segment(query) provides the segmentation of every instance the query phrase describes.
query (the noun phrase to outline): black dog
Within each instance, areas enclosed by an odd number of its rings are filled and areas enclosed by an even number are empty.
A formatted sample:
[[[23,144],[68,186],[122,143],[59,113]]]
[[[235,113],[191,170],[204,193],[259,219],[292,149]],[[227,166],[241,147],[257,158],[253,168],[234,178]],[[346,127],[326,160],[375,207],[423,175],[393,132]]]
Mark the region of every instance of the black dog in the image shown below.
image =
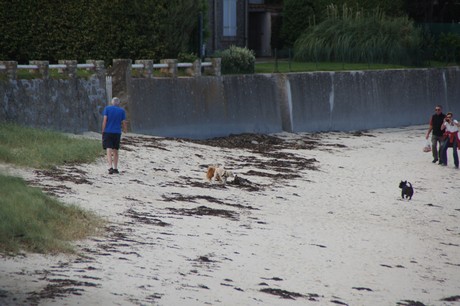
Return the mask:
[[[398,187],[402,189],[401,194],[401,195],[404,200],[404,197],[409,198],[410,201],[414,193],[414,191],[411,183],[406,181],[401,181]],[[409,184],[410,186],[406,185]]]

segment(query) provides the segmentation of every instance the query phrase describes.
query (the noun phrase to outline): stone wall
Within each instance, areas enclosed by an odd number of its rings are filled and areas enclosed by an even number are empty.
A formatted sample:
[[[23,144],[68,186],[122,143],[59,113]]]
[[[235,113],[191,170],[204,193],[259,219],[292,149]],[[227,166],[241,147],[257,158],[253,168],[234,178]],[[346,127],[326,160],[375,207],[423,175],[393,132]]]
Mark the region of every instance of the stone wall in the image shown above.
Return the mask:
[[[94,73],[88,79],[76,77],[76,61],[63,61],[61,65],[68,65],[61,70],[62,75],[57,79],[51,78],[48,73],[48,64],[44,62],[33,62],[29,64],[38,64],[39,68],[31,73],[39,73],[36,79],[17,79],[16,63],[4,71],[0,76],[0,122],[7,121],[29,126],[51,129],[66,132],[78,133],[86,131],[100,131],[102,120],[101,113],[107,102],[107,94],[105,88],[105,71],[99,63]]]
[[[243,133],[269,133],[285,131],[290,132],[344,131],[426,124],[436,104],[444,105],[444,111],[453,111],[456,118],[460,118],[460,71],[458,67],[439,69],[405,69],[376,71],[320,72],[284,74],[257,74],[251,75],[154,78],[150,72],[147,77],[132,77],[131,60],[115,60],[110,72],[113,80],[113,96],[119,96],[127,112],[131,132],[162,136],[196,138],[207,138]],[[106,74],[98,63],[99,70],[88,79],[76,77],[73,69],[65,69],[61,79],[49,78],[45,67],[38,71],[46,76],[30,80],[16,79],[14,65],[0,75],[0,121],[9,121],[36,127],[44,127],[66,132],[100,131],[103,108],[107,105]],[[66,65],[76,65],[67,61]]]
[[[5,121],[14,122],[28,126],[45,128],[68,132],[77,133],[85,131],[100,131],[101,123],[101,113],[106,104],[105,81],[96,77],[92,77],[88,80],[80,79],[56,80],[51,79],[45,80],[41,79],[0,81],[0,121]]]

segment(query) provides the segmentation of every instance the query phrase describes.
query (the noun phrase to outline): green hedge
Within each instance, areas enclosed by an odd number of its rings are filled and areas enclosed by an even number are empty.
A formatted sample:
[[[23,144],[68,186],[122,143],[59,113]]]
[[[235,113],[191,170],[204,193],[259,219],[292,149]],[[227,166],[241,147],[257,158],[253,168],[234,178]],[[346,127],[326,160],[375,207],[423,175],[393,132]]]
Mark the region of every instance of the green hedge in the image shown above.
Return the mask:
[[[115,58],[147,59],[175,58],[179,52],[191,52],[195,49],[199,12],[206,11],[207,0],[152,0],[77,0],[67,1],[45,0],[0,0],[0,32],[2,36],[0,40],[0,60],[14,60],[24,64],[31,60],[49,60],[52,64],[61,59],[74,59],[81,61],[88,59],[104,59],[108,65]]]

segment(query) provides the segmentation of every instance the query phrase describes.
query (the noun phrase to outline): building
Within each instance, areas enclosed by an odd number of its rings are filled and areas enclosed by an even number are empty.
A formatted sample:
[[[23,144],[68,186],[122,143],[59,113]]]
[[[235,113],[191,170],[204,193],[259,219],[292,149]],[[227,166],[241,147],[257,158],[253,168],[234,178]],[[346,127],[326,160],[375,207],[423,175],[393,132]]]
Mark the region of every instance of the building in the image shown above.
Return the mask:
[[[210,55],[219,50],[223,50],[233,45],[241,47],[247,47],[255,52],[257,57],[272,56],[271,38],[272,40],[272,24],[281,16],[282,4],[270,4],[274,2],[282,3],[279,1],[253,0],[208,0],[209,11],[208,12],[209,29],[210,33],[206,43],[206,54]]]

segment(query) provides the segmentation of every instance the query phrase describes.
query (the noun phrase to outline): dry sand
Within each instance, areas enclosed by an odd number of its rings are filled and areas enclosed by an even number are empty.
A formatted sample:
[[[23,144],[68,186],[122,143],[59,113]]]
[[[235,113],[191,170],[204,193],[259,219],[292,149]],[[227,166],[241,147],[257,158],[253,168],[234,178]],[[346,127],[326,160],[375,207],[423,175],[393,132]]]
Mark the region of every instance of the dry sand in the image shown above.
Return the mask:
[[[109,222],[106,235],[77,242],[77,255],[44,256],[33,254],[0,258],[0,304],[15,305],[338,305],[459,305],[460,298],[460,173],[451,163],[446,167],[431,163],[431,154],[422,151],[426,126],[415,126],[401,129],[385,129],[356,133],[248,135],[198,142],[128,134],[124,137],[120,163],[121,175],[109,175],[102,157],[96,164],[63,167],[58,170],[45,172],[1,166],[4,171],[21,176],[67,203],[77,204],[106,218]],[[225,186],[205,182],[206,166],[220,162],[237,174],[238,180]],[[409,180],[416,189],[412,201],[401,199],[399,180]]]

